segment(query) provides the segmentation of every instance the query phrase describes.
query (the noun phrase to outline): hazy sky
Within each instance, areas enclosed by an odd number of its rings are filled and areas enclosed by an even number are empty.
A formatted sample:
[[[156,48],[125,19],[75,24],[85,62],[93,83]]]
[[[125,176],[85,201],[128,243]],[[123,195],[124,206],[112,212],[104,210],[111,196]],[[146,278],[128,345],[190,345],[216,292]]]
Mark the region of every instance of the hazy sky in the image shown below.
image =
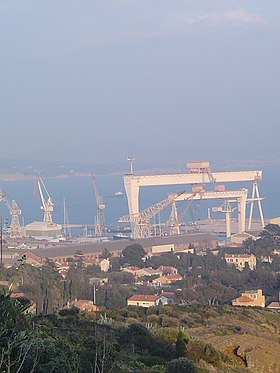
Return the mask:
[[[154,161],[231,158],[275,158],[279,156],[280,115],[280,2],[274,0],[96,0],[0,0],[0,46],[1,50],[0,89],[0,106],[1,136],[0,159],[22,158],[26,159],[100,161],[121,161],[133,153],[138,159]]]

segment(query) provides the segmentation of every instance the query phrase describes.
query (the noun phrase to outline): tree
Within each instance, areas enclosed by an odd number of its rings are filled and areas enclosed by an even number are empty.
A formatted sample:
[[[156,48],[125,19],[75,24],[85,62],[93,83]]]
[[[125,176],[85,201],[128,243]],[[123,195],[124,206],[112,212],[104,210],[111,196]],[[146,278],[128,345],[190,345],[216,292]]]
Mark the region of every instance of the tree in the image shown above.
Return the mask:
[[[99,258],[103,259],[107,259],[111,258],[112,255],[110,251],[106,248],[104,248],[102,252],[99,256]]]
[[[27,357],[30,349],[32,340],[31,337],[31,328],[24,314],[29,305],[23,306],[19,301],[11,299],[9,294],[0,294],[0,349],[1,353],[0,358],[0,372],[19,372]]]
[[[189,359],[184,357],[180,357],[182,358],[175,359],[169,362],[166,367],[166,373],[198,373],[198,371],[196,367],[193,362]]]
[[[184,340],[184,335],[182,331],[183,330],[179,330],[178,336],[176,342],[176,355],[178,358],[181,357],[185,357],[186,355],[186,344]]]
[[[122,252],[122,257],[120,260],[121,265],[126,264],[134,266],[143,267],[144,265],[142,258],[146,255],[146,253],[142,246],[139,244],[134,244],[127,246]]]

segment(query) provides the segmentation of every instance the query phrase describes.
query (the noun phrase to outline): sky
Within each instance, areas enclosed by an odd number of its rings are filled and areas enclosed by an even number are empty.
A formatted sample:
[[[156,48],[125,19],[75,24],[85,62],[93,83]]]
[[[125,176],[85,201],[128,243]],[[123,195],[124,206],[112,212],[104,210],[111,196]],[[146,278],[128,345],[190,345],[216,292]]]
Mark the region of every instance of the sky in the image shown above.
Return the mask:
[[[0,0],[0,111],[1,135],[0,159],[59,160],[89,162],[119,162],[132,155],[139,159],[160,164],[198,159],[218,160],[223,159],[279,159],[280,107],[280,2],[275,0],[54,0]]]

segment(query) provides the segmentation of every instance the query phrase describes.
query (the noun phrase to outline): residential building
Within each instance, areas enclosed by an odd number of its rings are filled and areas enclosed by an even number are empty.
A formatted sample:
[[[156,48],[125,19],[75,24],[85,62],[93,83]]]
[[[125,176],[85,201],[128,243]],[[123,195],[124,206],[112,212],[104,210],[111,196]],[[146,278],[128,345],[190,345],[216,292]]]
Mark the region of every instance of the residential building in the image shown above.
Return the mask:
[[[159,273],[163,276],[177,274],[178,272],[178,271],[175,267],[169,266],[165,266],[161,265],[161,266],[157,268],[158,273]]]
[[[99,258],[95,258],[85,257],[83,260],[83,262],[85,266],[96,265],[100,267],[101,271],[108,272],[108,271],[110,268],[110,260],[108,259]]]
[[[279,297],[278,301],[271,302],[266,308],[269,310],[276,311],[280,312],[280,291],[279,293]]]
[[[143,307],[147,308],[152,306],[156,306],[160,304],[160,303],[164,305],[170,304],[174,304],[175,303],[174,298],[175,298],[175,294],[171,292],[163,292],[160,294],[154,295],[150,295],[136,294],[131,297],[127,300],[127,305]]]
[[[133,275],[136,279],[140,277],[148,276],[161,275],[162,272],[158,270],[155,270],[151,268],[140,268],[132,266],[128,267],[124,267],[122,270],[125,272],[133,274]]]
[[[248,264],[249,268],[252,270],[256,268],[256,257],[252,254],[225,254],[225,259],[228,265],[234,265],[238,270],[242,271],[245,267],[246,264]]]
[[[40,267],[44,264],[44,259],[40,256],[31,251],[26,251],[21,255],[22,259],[24,256],[24,262],[33,266]]]
[[[96,312],[101,310],[101,308],[95,304],[91,300],[87,300],[79,299],[81,300],[77,300],[70,302],[69,307],[76,307],[80,309],[82,311],[87,313],[92,312]]]
[[[259,290],[252,290],[243,292],[240,297],[237,298],[232,300],[232,305],[235,306],[246,306],[244,307],[252,306],[265,307],[265,297],[262,293],[262,289],[257,289]]]
[[[177,281],[179,281],[183,279],[183,277],[182,276],[177,274],[172,274],[174,275],[170,275],[162,276],[153,280],[152,283],[153,285],[160,286],[164,286],[169,285]]]
[[[170,304],[175,304],[175,294],[172,292],[162,292],[160,295],[161,298],[160,299],[163,305]]]
[[[269,310],[280,312],[280,302],[271,302],[266,308]]]
[[[148,308],[149,307],[158,305],[160,300],[160,296],[158,295],[148,295],[136,294],[127,299],[127,305],[135,306],[144,307]]]

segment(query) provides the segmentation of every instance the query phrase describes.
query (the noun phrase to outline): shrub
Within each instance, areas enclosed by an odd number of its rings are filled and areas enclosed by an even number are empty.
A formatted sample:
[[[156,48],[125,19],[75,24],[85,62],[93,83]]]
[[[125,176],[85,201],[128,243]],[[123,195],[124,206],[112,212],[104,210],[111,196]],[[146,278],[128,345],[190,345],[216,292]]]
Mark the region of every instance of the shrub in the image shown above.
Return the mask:
[[[182,357],[178,359],[175,359],[169,362],[166,367],[165,373],[198,373],[198,371],[196,367],[193,362],[189,359],[184,357]]]

